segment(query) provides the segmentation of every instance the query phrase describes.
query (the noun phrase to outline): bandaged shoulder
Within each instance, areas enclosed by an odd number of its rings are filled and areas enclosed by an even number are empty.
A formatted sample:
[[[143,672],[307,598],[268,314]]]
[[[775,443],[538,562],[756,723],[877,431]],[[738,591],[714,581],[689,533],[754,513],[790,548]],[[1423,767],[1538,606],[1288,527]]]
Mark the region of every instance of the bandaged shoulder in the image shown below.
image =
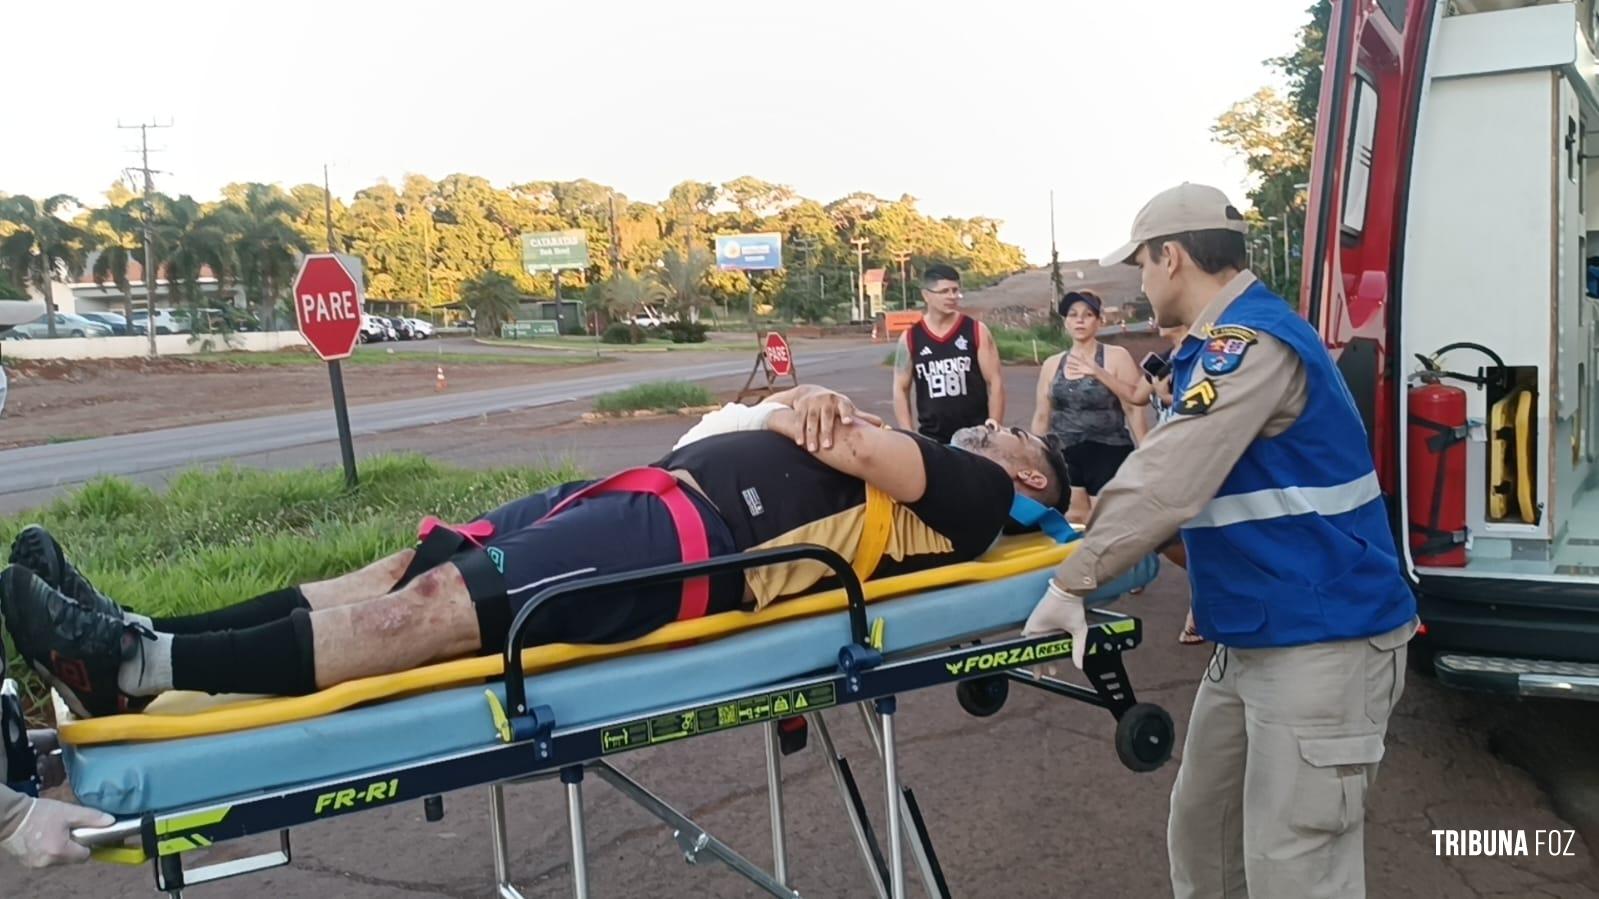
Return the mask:
[[[768,401],[752,407],[737,403],[728,403],[718,410],[708,413],[673,446],[674,450],[713,435],[747,431],[764,430],[767,421],[774,412],[790,408],[784,404]]]

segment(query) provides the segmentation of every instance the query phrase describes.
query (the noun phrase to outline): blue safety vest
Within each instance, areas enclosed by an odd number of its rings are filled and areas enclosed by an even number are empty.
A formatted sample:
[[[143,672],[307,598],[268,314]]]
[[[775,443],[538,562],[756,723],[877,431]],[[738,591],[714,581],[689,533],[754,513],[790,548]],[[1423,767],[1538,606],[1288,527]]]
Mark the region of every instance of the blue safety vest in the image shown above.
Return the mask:
[[[1274,438],[1256,436],[1206,507],[1183,527],[1196,629],[1216,644],[1240,648],[1287,646],[1372,636],[1398,628],[1415,617],[1415,599],[1403,575],[1363,425],[1348,389],[1315,331],[1290,306],[1258,282],[1225,308],[1215,326],[1221,335],[1191,334],[1174,357],[1174,395],[1180,397],[1209,377],[1201,361],[1209,355],[1213,367],[1222,372],[1248,360],[1226,358],[1238,348],[1210,343],[1227,337],[1226,325],[1239,326],[1274,337],[1297,353],[1306,371],[1307,397],[1304,410],[1287,430]],[[1215,377],[1216,397],[1225,395],[1226,378]]]

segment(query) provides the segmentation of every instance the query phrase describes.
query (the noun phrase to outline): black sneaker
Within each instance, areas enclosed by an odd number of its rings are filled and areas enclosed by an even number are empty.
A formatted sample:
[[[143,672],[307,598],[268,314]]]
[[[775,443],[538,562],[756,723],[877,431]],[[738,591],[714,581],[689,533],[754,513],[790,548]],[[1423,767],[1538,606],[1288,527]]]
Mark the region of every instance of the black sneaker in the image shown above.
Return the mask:
[[[9,562],[30,569],[48,584],[80,604],[116,618],[123,618],[122,609],[116,602],[99,592],[66,558],[59,544],[41,525],[30,525],[18,534],[11,547]]]
[[[83,719],[139,710],[149,703],[147,698],[126,696],[117,685],[118,670],[127,654],[137,650],[138,629],[119,618],[79,604],[21,565],[13,565],[0,572],[0,610],[15,649],[42,679],[55,688],[72,712]]]

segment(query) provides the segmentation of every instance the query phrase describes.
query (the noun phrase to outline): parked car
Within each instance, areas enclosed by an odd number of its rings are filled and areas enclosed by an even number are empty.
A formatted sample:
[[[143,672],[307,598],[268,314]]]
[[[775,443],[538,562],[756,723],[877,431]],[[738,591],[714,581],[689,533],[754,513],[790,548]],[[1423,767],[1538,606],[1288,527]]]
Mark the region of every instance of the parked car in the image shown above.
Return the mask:
[[[393,328],[398,339],[407,341],[415,339],[414,329],[410,324],[408,320],[402,317],[384,317],[384,320]]]
[[[110,337],[113,333],[110,326],[72,314],[57,312],[55,316],[56,338],[76,337]],[[10,339],[45,339],[49,337],[49,325],[44,315],[37,319],[14,327],[4,336]]]
[[[83,312],[78,314],[90,320],[109,326],[112,330],[114,336],[143,336],[146,332],[146,328],[142,323],[130,324],[122,314],[113,312]]]
[[[359,338],[362,343],[378,342],[396,339],[391,325],[389,325],[380,318],[363,312],[361,322],[361,328]]]
[[[186,321],[180,321],[171,308],[157,308],[155,312],[155,331],[157,335],[185,333],[188,329]],[[146,328],[149,320],[149,310],[135,310],[130,325],[137,327]]]
[[[414,318],[406,319],[411,325],[415,339],[427,339],[435,335],[435,331],[433,325],[427,321]]]

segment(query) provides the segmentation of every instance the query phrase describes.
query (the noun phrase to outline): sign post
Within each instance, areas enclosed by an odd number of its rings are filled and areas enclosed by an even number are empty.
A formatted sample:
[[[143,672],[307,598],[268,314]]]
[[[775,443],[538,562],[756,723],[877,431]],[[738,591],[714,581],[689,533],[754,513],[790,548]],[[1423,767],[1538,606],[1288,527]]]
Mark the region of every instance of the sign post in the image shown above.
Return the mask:
[[[328,364],[343,465],[348,486],[356,487],[358,480],[340,361],[352,354],[361,329],[363,299],[361,283],[348,269],[339,256],[331,253],[304,255],[294,281],[292,293],[298,329],[321,359]]]
[[[527,273],[551,272],[557,312],[559,316],[561,297],[559,277],[561,269],[586,269],[589,264],[587,233],[579,228],[555,232],[528,232],[520,235],[523,266]],[[596,322],[596,342],[600,338]]]
[[[770,394],[778,380],[785,377],[790,378],[794,386],[799,386],[797,371],[791,348],[782,334],[772,330],[765,335],[750,374],[735,401],[742,403],[747,396],[765,396]],[[754,387],[756,376],[764,371],[766,384]]]

